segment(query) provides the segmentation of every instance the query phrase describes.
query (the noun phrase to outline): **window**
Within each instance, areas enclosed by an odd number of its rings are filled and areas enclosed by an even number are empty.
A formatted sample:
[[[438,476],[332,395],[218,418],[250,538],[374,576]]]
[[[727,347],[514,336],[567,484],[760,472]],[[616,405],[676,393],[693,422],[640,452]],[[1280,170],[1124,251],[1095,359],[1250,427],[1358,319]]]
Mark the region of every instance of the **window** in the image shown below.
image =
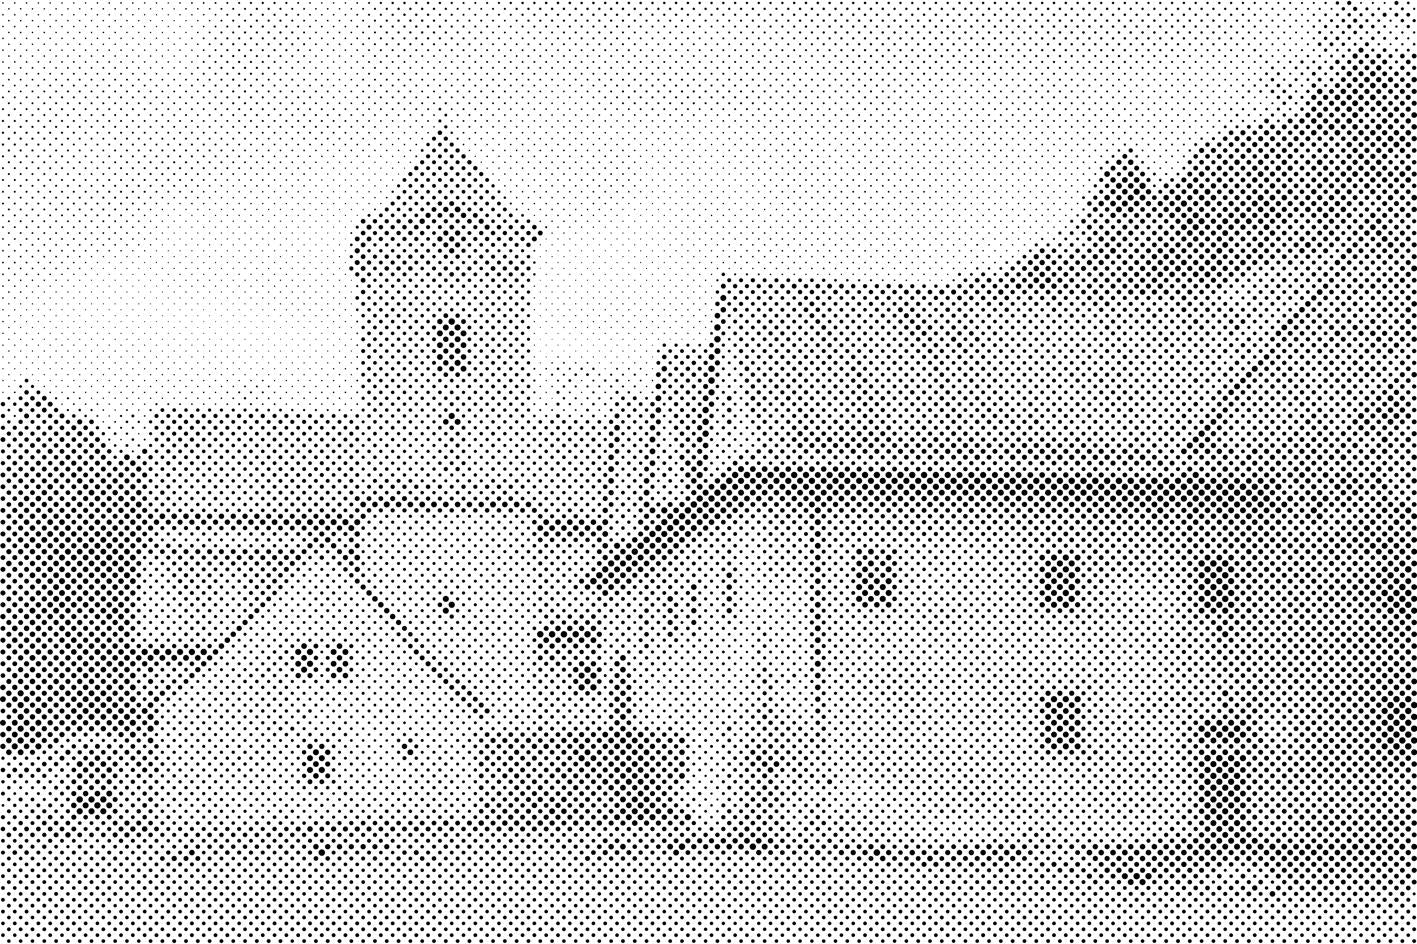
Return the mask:
[[[1069,609],[1076,605],[1079,597],[1080,569],[1079,562],[1075,555],[1055,553],[1045,556],[1041,569],[1041,582],[1042,600],[1044,605],[1052,608]]]
[[[855,601],[860,605],[870,607],[893,607],[895,592],[893,553],[873,549],[860,549],[857,554],[855,569]]]

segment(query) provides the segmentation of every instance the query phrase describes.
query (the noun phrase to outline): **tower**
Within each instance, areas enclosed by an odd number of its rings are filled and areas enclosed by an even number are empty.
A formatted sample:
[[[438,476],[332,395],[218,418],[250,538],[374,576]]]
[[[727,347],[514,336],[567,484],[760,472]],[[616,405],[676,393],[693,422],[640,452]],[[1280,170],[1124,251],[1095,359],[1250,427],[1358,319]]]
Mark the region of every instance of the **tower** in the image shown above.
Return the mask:
[[[383,502],[439,502],[485,500],[512,470],[494,467],[511,461],[527,420],[527,313],[531,251],[540,231],[509,209],[484,174],[440,130],[425,156],[405,177],[394,200],[383,212],[361,221],[351,258],[363,328],[362,379],[366,423],[363,443],[372,500]]]

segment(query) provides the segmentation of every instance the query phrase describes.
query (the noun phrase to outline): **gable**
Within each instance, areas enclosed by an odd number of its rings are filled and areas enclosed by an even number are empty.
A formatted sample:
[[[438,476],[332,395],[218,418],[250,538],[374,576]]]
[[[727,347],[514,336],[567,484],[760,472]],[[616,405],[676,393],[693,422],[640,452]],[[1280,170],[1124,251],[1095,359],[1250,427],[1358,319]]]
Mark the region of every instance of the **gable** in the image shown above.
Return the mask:
[[[471,718],[446,685],[421,662],[406,627],[398,626],[334,555],[311,556],[280,592],[199,674],[161,702],[156,712],[155,777],[161,781],[168,811],[198,817],[279,818],[294,815],[377,815],[425,811],[460,802],[459,780],[470,776],[463,737]]]

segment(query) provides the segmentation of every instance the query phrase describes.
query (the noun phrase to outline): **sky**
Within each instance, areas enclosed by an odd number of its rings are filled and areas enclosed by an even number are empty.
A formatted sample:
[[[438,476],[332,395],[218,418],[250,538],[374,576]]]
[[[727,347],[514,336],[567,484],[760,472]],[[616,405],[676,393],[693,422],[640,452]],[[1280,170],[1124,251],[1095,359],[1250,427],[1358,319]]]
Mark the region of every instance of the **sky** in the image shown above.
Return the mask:
[[[727,274],[939,281],[1001,265],[1066,229],[1095,188],[1104,164],[1130,149],[1156,179],[1176,171],[1199,141],[1295,107],[1315,66],[1343,45],[1406,37],[1404,8],[1367,8],[1361,34],[1347,32],[1333,2],[861,2],[109,3],[59,1],[0,11],[0,215],[0,368],[8,390],[26,381],[99,419],[115,442],[141,433],[138,417],[155,404],[260,405],[340,411],[356,408],[359,334],[347,257],[358,220],[382,207],[439,128],[445,129],[516,207],[541,226],[532,294],[534,361],[545,389],[574,385],[590,400],[642,383],[660,345],[704,336],[718,279]]]

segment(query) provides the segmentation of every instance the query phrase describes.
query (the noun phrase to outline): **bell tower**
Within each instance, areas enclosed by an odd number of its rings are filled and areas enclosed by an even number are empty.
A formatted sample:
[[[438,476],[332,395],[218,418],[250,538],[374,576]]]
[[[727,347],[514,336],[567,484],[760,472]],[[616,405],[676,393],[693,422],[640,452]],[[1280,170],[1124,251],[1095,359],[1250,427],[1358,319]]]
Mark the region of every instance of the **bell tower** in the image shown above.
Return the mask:
[[[467,500],[503,478],[490,467],[516,451],[498,448],[521,439],[527,415],[527,329],[531,252],[540,230],[510,210],[482,171],[440,131],[419,163],[405,176],[395,197],[383,212],[361,221],[351,257],[363,330],[362,379],[367,438],[363,445],[374,492],[382,501]]]

